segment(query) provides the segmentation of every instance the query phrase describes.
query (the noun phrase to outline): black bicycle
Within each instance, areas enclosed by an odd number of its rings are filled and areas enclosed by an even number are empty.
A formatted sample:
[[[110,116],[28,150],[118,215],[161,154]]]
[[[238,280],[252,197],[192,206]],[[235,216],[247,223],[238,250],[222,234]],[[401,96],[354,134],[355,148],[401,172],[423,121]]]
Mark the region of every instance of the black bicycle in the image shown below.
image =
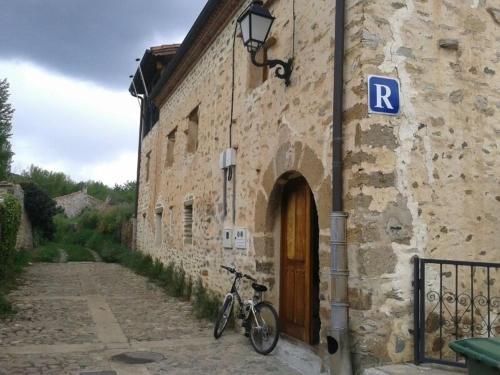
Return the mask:
[[[256,352],[265,355],[270,354],[277,344],[279,337],[279,325],[278,316],[273,306],[268,302],[263,301],[262,296],[265,291],[267,291],[267,287],[256,282],[258,281],[249,275],[239,272],[233,268],[225,266],[220,266],[235,275],[231,290],[226,296],[222,307],[218,315],[214,330],[214,337],[217,339],[221,336],[228,322],[233,310],[234,301],[238,300],[239,308],[237,318],[242,320],[242,326],[246,331],[245,335],[250,337],[251,343]],[[253,298],[243,302],[238,292],[240,282],[243,278],[252,281],[252,287],[255,292]]]

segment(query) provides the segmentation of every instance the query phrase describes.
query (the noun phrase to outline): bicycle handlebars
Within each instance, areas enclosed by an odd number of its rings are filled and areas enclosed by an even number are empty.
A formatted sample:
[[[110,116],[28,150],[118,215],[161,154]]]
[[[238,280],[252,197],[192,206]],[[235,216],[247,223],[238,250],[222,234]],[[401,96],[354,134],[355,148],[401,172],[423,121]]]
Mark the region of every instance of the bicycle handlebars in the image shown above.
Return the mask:
[[[250,280],[254,282],[257,282],[257,280],[251,276],[247,274],[243,274],[235,270],[237,269],[230,267],[221,265],[220,267],[224,269],[225,269],[231,273],[236,274],[236,277],[239,278],[245,278]]]

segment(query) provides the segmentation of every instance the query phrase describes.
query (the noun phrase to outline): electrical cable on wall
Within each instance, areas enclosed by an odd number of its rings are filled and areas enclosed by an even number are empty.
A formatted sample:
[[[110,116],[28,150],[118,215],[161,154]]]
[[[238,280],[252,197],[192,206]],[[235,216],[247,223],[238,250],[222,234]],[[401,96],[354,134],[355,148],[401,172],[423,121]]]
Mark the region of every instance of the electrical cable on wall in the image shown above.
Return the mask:
[[[295,0],[293,0],[292,5],[292,58],[294,62],[295,60],[295,38],[296,30],[295,32],[296,24],[296,19],[295,4]]]
[[[229,146],[231,149],[232,145],[232,128],[234,116],[234,103],[235,81],[235,44],[238,27],[238,24],[235,20],[235,27],[233,35],[232,54],[232,73],[231,96],[231,104],[230,113],[229,136]]]

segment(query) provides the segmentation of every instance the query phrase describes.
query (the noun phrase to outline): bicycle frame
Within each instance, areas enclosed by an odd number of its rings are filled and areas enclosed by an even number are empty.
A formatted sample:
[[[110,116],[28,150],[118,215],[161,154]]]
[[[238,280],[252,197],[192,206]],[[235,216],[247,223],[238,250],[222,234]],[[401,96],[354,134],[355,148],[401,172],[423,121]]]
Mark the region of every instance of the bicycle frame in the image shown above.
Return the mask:
[[[258,328],[262,328],[256,317],[255,302],[252,300],[250,300],[246,303],[243,302],[240,295],[238,291],[239,284],[241,277],[235,275],[232,286],[230,291],[225,298],[226,300],[230,295],[232,299],[232,304],[234,304],[235,297],[238,302],[239,308],[239,312],[238,319],[248,319],[251,312]],[[250,312],[246,315],[245,306],[250,306]]]
[[[223,332],[233,311],[235,300],[239,302],[239,309],[234,315],[242,321],[241,325],[245,330],[245,336],[249,337],[251,344],[257,353],[266,355],[272,352],[276,346],[279,338],[279,319],[276,311],[272,304],[263,300],[263,293],[268,290],[266,286],[257,283],[257,280],[250,275],[237,271],[234,267],[220,266],[235,276],[234,277],[230,291],[226,295],[214,326],[214,335],[215,339],[219,339]],[[240,283],[242,279],[246,279],[252,282],[252,287],[254,291],[253,298],[249,299],[243,300],[239,292]],[[253,314],[253,318],[249,315]]]

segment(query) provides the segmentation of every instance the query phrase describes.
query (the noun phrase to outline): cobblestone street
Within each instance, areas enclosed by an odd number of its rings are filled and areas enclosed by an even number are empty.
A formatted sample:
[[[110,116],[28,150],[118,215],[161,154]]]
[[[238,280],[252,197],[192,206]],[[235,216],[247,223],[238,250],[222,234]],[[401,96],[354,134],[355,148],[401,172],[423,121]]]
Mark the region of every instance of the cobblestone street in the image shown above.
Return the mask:
[[[298,374],[273,355],[262,356],[255,353],[247,338],[232,331],[227,331],[218,342],[212,337],[212,324],[206,321],[199,321],[192,316],[190,304],[166,296],[162,290],[141,277],[116,264],[94,263],[68,263],[64,264],[35,264],[28,269],[22,286],[11,295],[18,312],[16,316],[0,323],[0,375],[31,374],[123,374],[127,375],[168,374]],[[165,359],[149,364],[126,364],[110,359],[113,355],[132,351],[150,351],[162,354]]]

